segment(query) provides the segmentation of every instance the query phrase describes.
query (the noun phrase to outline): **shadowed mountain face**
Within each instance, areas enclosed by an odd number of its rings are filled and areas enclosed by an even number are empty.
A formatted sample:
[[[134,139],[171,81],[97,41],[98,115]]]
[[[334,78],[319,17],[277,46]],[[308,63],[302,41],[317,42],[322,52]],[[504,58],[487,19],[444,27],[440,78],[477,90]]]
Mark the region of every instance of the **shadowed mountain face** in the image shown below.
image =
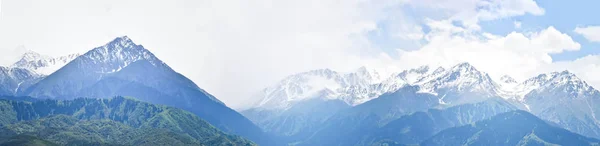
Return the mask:
[[[359,143],[365,136],[391,121],[400,117],[400,116],[419,111],[424,111],[439,104],[437,97],[427,94],[423,94],[417,93],[419,87],[409,86],[400,89],[394,93],[382,95],[382,96],[360,105],[340,111],[328,118],[316,132],[301,143],[301,145],[353,145]]]
[[[253,143],[240,137],[226,134],[190,112],[175,108],[150,104],[132,99],[120,97],[109,99],[79,99],[62,101],[54,100],[46,100],[31,102],[4,100],[0,100],[0,118],[0,125],[4,126],[0,130],[0,140],[9,140],[16,135],[30,135],[63,145],[73,144],[78,145],[101,144],[105,143],[111,145],[163,145],[167,144],[184,145],[253,145]]]
[[[435,146],[450,145],[454,146],[455,145],[575,145],[579,146],[588,145],[598,145],[599,140],[585,137],[560,128],[554,127],[548,124],[544,121],[529,113],[524,111],[515,111],[497,115],[488,120],[481,121],[474,124],[447,129],[437,134],[431,138],[425,141],[421,144],[426,146],[430,145]]]
[[[105,45],[94,49],[78,57],[60,69],[29,88],[23,95],[40,98],[59,99],[72,99],[80,97],[99,98],[106,98],[116,96],[128,96],[152,103],[177,107],[192,112],[222,130],[246,137],[260,143],[267,139],[261,130],[250,121],[225,105],[213,96],[200,88],[186,77],[176,72],[142,46],[134,43],[127,37],[120,37]]]
[[[418,112],[404,116],[396,120],[390,122],[384,126],[368,134],[362,139],[362,144],[369,144],[381,141],[394,141],[401,144],[417,144],[445,129],[470,124],[487,119],[498,114],[516,110],[517,108],[504,100],[497,98],[493,98],[482,102],[470,104],[466,104],[448,108],[446,109],[431,109],[424,112]]]
[[[366,113],[370,112],[366,118],[355,118],[362,117],[360,114],[339,112],[339,114],[351,114],[341,119],[330,119],[329,124],[319,130],[316,134],[300,144],[303,145],[372,145],[381,142],[400,144],[417,144],[443,130],[449,128],[469,124],[486,119],[500,113],[511,111],[517,108],[501,99],[493,98],[482,102],[470,104],[461,105],[444,109],[432,109],[417,112],[403,116],[398,119],[383,124],[379,122],[382,118],[374,112],[364,108],[360,111]],[[333,123],[348,124],[352,124],[352,129],[345,125],[341,126],[337,126]],[[369,102],[374,102],[378,99],[376,99]]]

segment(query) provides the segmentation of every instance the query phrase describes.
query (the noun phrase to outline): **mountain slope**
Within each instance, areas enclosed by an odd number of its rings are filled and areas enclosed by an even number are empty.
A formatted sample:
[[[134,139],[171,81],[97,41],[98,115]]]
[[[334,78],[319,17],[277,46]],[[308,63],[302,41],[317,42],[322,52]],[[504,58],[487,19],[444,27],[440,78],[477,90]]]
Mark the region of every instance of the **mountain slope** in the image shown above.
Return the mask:
[[[516,110],[517,108],[505,101],[499,98],[493,98],[482,102],[470,104],[466,104],[452,107],[445,109],[430,109],[424,112],[417,112],[400,118],[389,123],[373,132],[368,134],[363,139],[361,145],[372,144],[379,141],[394,141],[403,144],[417,144],[443,130],[448,128],[470,124],[487,119],[498,114]]]
[[[596,139],[588,138],[568,131],[563,129],[551,126],[544,121],[525,111],[514,111],[495,116],[488,120],[481,121],[474,124],[458,127],[448,129],[441,132],[432,137],[421,144],[426,146],[431,145],[439,146],[444,145],[597,145],[600,141]]]
[[[338,112],[329,118],[325,122],[321,128],[305,140],[301,142],[301,145],[343,145],[354,144],[352,140],[359,140],[368,133],[369,133],[393,120],[394,120],[404,115],[419,111],[424,111],[435,106],[439,105],[438,98],[430,94],[416,92],[420,89],[415,86],[406,86],[395,92],[383,95],[382,96],[367,102],[348,109],[342,110]]]
[[[103,142],[102,140],[98,141],[98,138],[108,137],[106,140],[112,139],[113,142],[129,142],[129,139],[142,138],[154,135],[159,137],[164,136],[173,135],[177,137],[189,139],[197,143],[211,145],[217,143],[239,145],[251,145],[252,143],[239,137],[225,134],[208,123],[191,113],[175,108],[155,105],[126,98],[120,97],[116,97],[111,99],[79,99],[62,101],[52,100],[47,100],[32,102],[28,102],[4,100],[0,100],[0,107],[2,111],[0,115],[3,119],[0,124],[5,126],[4,132],[0,132],[6,134],[4,137],[8,137],[20,134],[30,134],[44,139],[59,136],[59,138],[52,141],[62,144],[68,143],[73,138],[89,142]],[[138,136],[140,137],[127,137],[127,135]]]
[[[315,98],[306,100],[301,103],[295,105],[289,109],[281,112],[267,110],[253,109],[242,111],[242,114],[253,121],[267,132],[280,136],[282,141],[300,141],[305,139],[308,137],[321,127],[330,116],[338,112],[351,107],[342,101],[336,100],[327,100],[325,101],[322,99]]]
[[[130,39],[126,37],[120,37],[100,47],[95,48],[80,56],[28,89],[25,95],[41,98],[60,99],[72,99],[80,97],[106,98],[116,96],[129,96],[155,104],[162,104],[179,108],[192,112],[222,130],[243,136],[262,144],[267,138],[261,130],[250,121],[235,111],[226,106],[216,98],[200,88],[186,77],[176,72],[142,46],[136,44]]]
[[[383,141],[387,143],[406,144],[417,144],[439,132],[447,128],[469,124],[488,118],[497,114],[507,112],[516,109],[515,107],[501,99],[496,98],[487,100],[483,102],[456,106],[445,109],[431,109],[424,111],[418,111],[389,122],[384,125],[377,122],[379,116],[372,114],[362,119],[353,117],[360,117],[360,115],[356,115],[334,121],[327,121],[332,124],[321,130],[308,140],[301,143],[303,145],[373,145]],[[344,125],[336,127],[333,125],[338,124],[354,123],[351,125]],[[366,110],[364,109],[353,109],[356,110]],[[321,137],[326,135],[326,138]]]
[[[384,76],[372,69],[366,67],[362,67],[355,71],[348,73],[341,73],[326,69],[316,70],[289,76],[276,84],[261,91],[260,97],[261,101],[256,103],[254,107],[241,112],[247,117],[262,128],[265,131],[284,137],[290,141],[301,140],[309,136],[315,131],[332,115],[343,109],[368,101],[388,91],[374,88],[381,88],[379,84]]]
[[[58,115],[45,118],[8,125],[0,129],[0,132],[10,135],[21,134],[33,135],[61,145],[164,145],[168,144],[181,145],[203,145],[193,138],[187,135],[172,132],[167,130],[151,129],[136,129],[126,125],[117,122],[106,120],[98,120],[80,121],[72,117],[62,115]]]
[[[41,139],[37,137],[28,135],[16,135],[18,136],[14,136],[2,141],[0,141],[0,146],[58,146],[58,144],[53,143],[49,141]]]
[[[600,92],[587,84],[586,82],[580,79],[573,74],[567,71],[555,72],[547,74],[543,74],[537,77],[528,80],[523,84],[529,84],[535,87],[527,94],[523,96],[522,103],[526,105],[530,111],[532,113],[542,119],[555,123],[564,128],[583,135],[596,138],[600,138],[600,107],[596,106],[600,104]]]
[[[2,67],[0,65],[0,95],[9,96],[16,95],[20,93],[31,85],[36,83],[44,77],[42,76],[30,71],[30,70],[18,68],[14,68]]]

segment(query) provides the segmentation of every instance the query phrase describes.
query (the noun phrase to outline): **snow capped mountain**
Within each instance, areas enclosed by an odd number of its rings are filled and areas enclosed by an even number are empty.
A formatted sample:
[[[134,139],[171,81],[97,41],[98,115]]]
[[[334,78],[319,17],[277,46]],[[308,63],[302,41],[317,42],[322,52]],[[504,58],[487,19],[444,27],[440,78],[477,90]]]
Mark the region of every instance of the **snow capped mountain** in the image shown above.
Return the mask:
[[[577,77],[572,73],[568,71],[564,71],[560,72],[553,72],[545,74],[541,74],[535,77],[528,79],[521,83],[517,83],[511,82],[503,84],[504,88],[502,88],[503,92],[503,97],[510,99],[514,99],[518,101],[523,101],[527,94],[534,92],[552,91],[559,90],[569,94],[570,97],[578,97],[595,94],[598,91],[592,87],[582,80]]]
[[[501,77],[500,80],[501,83],[510,84],[514,84],[518,83],[515,79],[507,75],[505,75]]]
[[[288,108],[292,102],[305,99],[311,98],[320,93],[326,93],[323,98],[333,98],[333,90],[337,90],[339,88],[344,84],[342,76],[338,73],[334,71],[327,69],[323,69],[319,70],[315,70],[290,76],[279,82],[275,85],[268,88],[264,89],[261,96],[264,96],[257,106],[266,108],[283,109]]]
[[[89,98],[108,98],[118,96],[126,96],[149,103],[165,105],[186,110],[197,115],[208,122],[226,132],[246,137],[258,143],[266,136],[261,130],[249,120],[230,108],[213,96],[199,87],[192,81],[183,75],[175,71],[149,51],[141,45],[136,44],[127,36],[117,38],[102,46],[95,48],[76,58],[63,67],[43,79],[27,89],[22,95],[38,98],[46,98],[64,100],[84,97]]]
[[[19,68],[28,69],[38,74],[44,75],[48,75],[54,72],[62,67],[71,61],[79,56],[79,54],[74,54],[53,58],[54,57],[45,56],[35,52],[31,51],[29,51],[22,55],[21,59],[13,64],[11,67],[15,68]]]
[[[297,126],[303,124],[308,127],[323,124],[319,121],[312,124],[301,123],[290,123],[283,119],[278,118],[276,114],[297,106],[306,105],[317,100],[306,100],[310,99],[319,99],[327,101],[342,101],[353,108],[368,106],[374,109],[383,109],[383,116],[392,119],[403,116],[403,113],[411,113],[404,110],[416,103],[428,103],[419,108],[439,108],[444,109],[469,104],[478,103],[492,99],[501,100],[517,108],[528,111],[545,120],[550,121],[564,128],[583,135],[593,137],[600,138],[600,113],[600,107],[594,106],[600,104],[600,92],[589,85],[574,74],[567,71],[547,73],[519,82],[509,76],[503,76],[494,80],[486,73],[479,70],[468,63],[461,63],[449,68],[424,66],[396,73],[389,76],[383,75],[374,70],[369,71],[368,68],[361,68],[354,72],[348,73],[341,73],[327,69],[311,71],[290,76],[275,85],[263,90],[264,95],[262,103],[257,105],[247,115],[259,115],[253,119],[262,119],[262,128],[282,127],[290,127],[285,123]],[[297,119],[311,119],[310,115],[288,116]],[[327,107],[312,107],[312,109],[327,109]],[[407,87],[414,90],[400,92]],[[301,129],[307,127],[300,126],[293,129]],[[391,104],[390,100],[399,100]],[[393,108],[381,108],[386,105]],[[279,129],[283,134],[287,131]],[[329,119],[326,117],[316,120]],[[297,111],[294,113],[306,113]]]
[[[267,109],[287,109],[297,102],[317,97],[329,100],[339,99],[350,105],[354,105],[363,103],[382,94],[378,92],[374,92],[376,88],[383,88],[380,84],[386,78],[376,70],[365,67],[362,67],[353,72],[347,73],[341,73],[327,69],[314,70],[290,76],[286,78],[274,85],[263,90],[261,94],[262,100],[255,106]]]
[[[43,77],[42,75],[39,75],[29,70],[20,68],[16,68],[2,67],[0,65],[0,95],[15,95],[17,94],[28,87],[39,79]]]
[[[598,91],[584,81],[577,77],[572,73],[566,70],[561,72],[551,72],[553,73],[539,75],[539,76],[528,80],[523,83],[524,86],[529,87],[540,87],[535,91],[540,92],[546,90],[552,90],[557,91],[555,90],[566,92],[572,98],[578,98],[590,95],[596,94]]]
[[[487,73],[481,72],[474,67],[468,63],[462,63],[455,66],[448,70],[435,72],[435,74],[431,74],[424,77],[415,84],[421,86],[421,92],[431,93],[437,95],[440,90],[447,90],[449,89],[455,92],[482,92],[493,95],[496,95],[497,88],[497,84],[491,79]]]
[[[87,68],[97,73],[112,73],[117,72],[132,63],[141,60],[146,60],[150,63],[155,66],[161,65],[162,66],[167,66],[150,52],[141,45],[135,44],[131,39],[126,36],[122,36],[124,37],[119,37],[103,46],[94,49],[86,53],[77,59],[78,63],[86,64],[99,67]]]
[[[447,69],[439,67],[434,70],[429,66],[424,66],[400,72],[386,78],[374,70],[369,71],[363,67],[355,72],[343,74],[327,69],[312,71],[290,76],[275,85],[263,90],[263,99],[261,103],[256,105],[255,108],[274,109],[286,109],[303,100],[313,98],[320,98],[328,100],[340,100],[352,106],[358,105],[367,102],[384,94],[393,92],[407,85],[418,86],[420,93],[427,93],[437,96],[441,105],[453,106],[468,103],[475,103],[491,97],[501,97],[511,102],[524,110],[530,110],[530,103],[525,101],[525,97],[533,92],[551,92],[561,91],[565,98],[574,98],[596,96],[597,91],[573,74],[567,71],[543,74],[519,83],[510,76],[503,76],[497,83],[486,73],[478,70],[469,63],[462,63]]]
[[[146,70],[154,70],[168,72],[174,72],[173,70],[157,58],[150,52],[140,45],[135,44],[132,40],[125,36],[119,37],[104,45],[93,49],[84,54],[79,56],[63,67],[50,75],[31,88],[28,95],[34,97],[59,98],[72,98],[80,96],[91,96],[90,92],[81,91],[98,84],[99,81],[109,78],[123,69],[128,67],[133,68],[140,68],[147,67]],[[191,88],[198,89],[191,81],[182,81]],[[145,86],[156,86],[156,83],[149,84]],[[136,62],[140,62],[135,66],[130,66]],[[101,94],[92,94],[100,96]],[[151,72],[147,72],[149,76]],[[136,79],[132,77],[130,79]]]
[[[596,106],[600,104],[600,92],[589,85],[584,81],[580,79],[574,74],[566,71],[543,74],[537,76],[529,79],[517,86],[517,97],[520,102],[525,105],[528,111],[543,119],[554,123],[566,129],[586,136],[600,138],[600,107]]]
[[[427,66],[423,66],[416,68],[407,70],[388,76],[382,75],[378,71],[364,67],[359,68],[357,71],[345,74],[336,72],[328,69],[316,70],[290,76],[275,85],[263,90],[262,101],[254,107],[269,109],[286,109],[298,102],[306,99],[315,98],[321,98],[331,100],[341,100],[352,106],[360,104],[376,98],[381,95],[395,91],[407,85],[411,85],[420,86],[420,92],[438,95],[438,92],[468,92],[470,93],[475,92],[496,95],[498,85],[485,73],[479,71],[471,65],[467,63],[462,63],[447,70],[441,67],[439,67],[434,70]]]

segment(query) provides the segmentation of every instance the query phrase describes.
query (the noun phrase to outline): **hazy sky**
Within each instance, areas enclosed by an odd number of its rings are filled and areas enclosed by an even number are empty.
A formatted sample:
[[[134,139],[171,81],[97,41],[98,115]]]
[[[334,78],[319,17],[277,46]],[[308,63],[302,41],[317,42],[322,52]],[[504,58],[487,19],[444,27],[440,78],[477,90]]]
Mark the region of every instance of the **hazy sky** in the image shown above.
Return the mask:
[[[74,53],[83,53],[95,47],[100,46],[119,36],[127,35],[135,42],[143,45],[176,70],[195,81],[198,85],[229,105],[235,107],[243,106],[252,94],[290,74],[321,68],[330,68],[341,71],[349,71],[364,65],[376,68],[406,68],[427,64],[447,66],[466,61],[470,62],[478,68],[495,76],[507,74],[521,80],[539,73],[569,69],[596,87],[600,87],[600,58],[599,54],[600,32],[599,21],[594,15],[599,13],[599,2],[580,0],[571,1],[495,0],[246,0],[18,0],[0,0],[0,65],[10,65],[27,49],[51,56],[58,56]]]

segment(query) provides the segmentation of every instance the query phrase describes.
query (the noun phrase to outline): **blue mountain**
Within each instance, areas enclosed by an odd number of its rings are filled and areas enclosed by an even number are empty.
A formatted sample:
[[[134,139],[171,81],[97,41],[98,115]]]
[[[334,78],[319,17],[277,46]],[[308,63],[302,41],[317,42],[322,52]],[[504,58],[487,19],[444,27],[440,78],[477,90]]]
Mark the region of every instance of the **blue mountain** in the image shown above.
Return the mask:
[[[261,144],[268,143],[262,130],[240,114],[228,107],[212,95],[200,88],[192,81],[174,70],[141,45],[136,44],[126,36],[117,38],[103,46],[95,48],[76,58],[60,69],[40,81],[26,90],[22,95],[40,98],[59,99],[74,99],[79,97],[100,98],[107,98],[117,96],[127,96],[155,104],[161,104],[183,109],[192,112],[213,125],[226,132],[242,136]]]
[[[575,146],[598,145],[600,140],[590,138],[573,133],[567,130],[552,126],[546,122],[531,114],[525,111],[515,111],[497,115],[487,120],[481,121],[474,124],[446,129],[425,141],[420,145],[429,146],[442,146],[446,145],[450,146],[461,145],[571,145]]]

